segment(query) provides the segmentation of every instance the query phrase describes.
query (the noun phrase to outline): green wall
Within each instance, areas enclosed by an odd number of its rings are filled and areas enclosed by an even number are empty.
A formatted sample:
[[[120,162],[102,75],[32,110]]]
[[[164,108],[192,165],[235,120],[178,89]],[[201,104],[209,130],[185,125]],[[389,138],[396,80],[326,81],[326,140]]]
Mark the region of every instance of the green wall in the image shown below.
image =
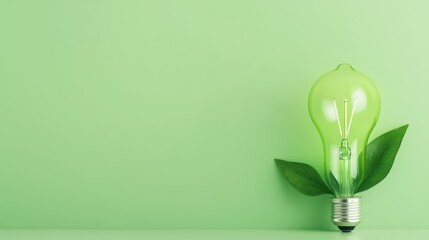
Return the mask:
[[[149,1],[126,0],[36,1],[2,0],[0,4],[0,227],[125,228],[281,228],[334,229],[329,220],[329,196],[313,197],[302,196],[289,186],[274,166],[273,158],[280,158],[310,163],[322,170],[322,144],[307,112],[307,95],[313,82],[321,75],[345,61],[370,77],[379,89],[382,99],[382,114],[373,136],[409,122],[410,128],[390,175],[378,186],[362,194],[364,213],[361,228],[429,228],[426,206],[429,199],[427,188],[429,119],[427,90],[429,86],[428,58],[429,54],[428,1],[376,1],[372,0],[292,1],[283,0]]]

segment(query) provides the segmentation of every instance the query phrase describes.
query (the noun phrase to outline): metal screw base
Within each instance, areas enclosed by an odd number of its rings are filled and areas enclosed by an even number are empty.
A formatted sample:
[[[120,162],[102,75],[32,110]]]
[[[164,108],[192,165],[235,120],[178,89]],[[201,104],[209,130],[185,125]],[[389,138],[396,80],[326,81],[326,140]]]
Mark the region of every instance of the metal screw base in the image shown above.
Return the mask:
[[[331,219],[334,224],[343,232],[351,232],[360,222],[360,209],[361,197],[353,197],[351,198],[331,198],[332,210],[331,215]]]

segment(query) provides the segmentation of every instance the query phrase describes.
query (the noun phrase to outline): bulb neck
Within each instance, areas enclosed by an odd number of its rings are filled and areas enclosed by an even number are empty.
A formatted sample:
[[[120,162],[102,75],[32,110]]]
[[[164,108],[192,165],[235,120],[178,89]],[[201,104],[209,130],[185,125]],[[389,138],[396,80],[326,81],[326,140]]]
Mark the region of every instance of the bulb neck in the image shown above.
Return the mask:
[[[361,197],[353,197],[349,198],[331,198],[331,204],[332,208],[331,217],[332,222],[343,232],[351,232],[360,222],[361,213],[360,209]]]

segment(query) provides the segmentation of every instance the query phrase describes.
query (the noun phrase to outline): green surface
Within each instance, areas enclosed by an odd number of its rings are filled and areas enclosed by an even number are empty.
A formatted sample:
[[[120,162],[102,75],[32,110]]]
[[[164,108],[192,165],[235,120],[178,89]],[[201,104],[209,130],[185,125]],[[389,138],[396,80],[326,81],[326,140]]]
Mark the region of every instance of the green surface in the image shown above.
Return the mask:
[[[314,231],[292,230],[64,230],[60,229],[56,230],[46,230],[0,230],[0,238],[11,240],[76,240],[96,240],[100,239],[105,240],[132,240],[136,239],[179,240],[198,240],[202,239],[209,240],[215,239],[234,240],[239,240],[243,239],[248,240],[282,240],[286,239],[303,240],[313,239],[322,240],[377,240],[381,239],[398,240],[408,239],[425,240],[429,238],[429,230],[364,230],[357,232],[347,233],[343,233],[335,231]]]
[[[323,171],[323,154],[320,138],[310,119],[307,109],[307,94],[318,77],[345,61],[371,78],[379,91],[383,103],[380,118],[371,138],[407,122],[410,126],[390,175],[380,184],[363,194],[363,220],[358,230],[377,228],[428,228],[426,205],[429,200],[427,190],[427,143],[429,115],[426,110],[429,73],[426,68],[429,54],[428,1],[399,1],[349,0],[315,1],[243,1],[181,1],[81,0],[71,1],[1,0],[0,5],[0,227],[127,228],[280,228],[335,229],[329,219],[329,196],[307,197],[295,191],[276,168],[273,158],[307,162]]]

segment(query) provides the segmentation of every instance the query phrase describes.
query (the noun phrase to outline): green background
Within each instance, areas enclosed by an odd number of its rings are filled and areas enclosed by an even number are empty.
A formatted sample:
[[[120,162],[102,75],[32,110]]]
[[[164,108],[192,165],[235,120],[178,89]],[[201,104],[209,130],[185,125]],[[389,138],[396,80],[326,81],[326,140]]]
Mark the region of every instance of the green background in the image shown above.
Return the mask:
[[[1,0],[0,5],[0,227],[125,228],[275,228],[334,229],[329,218],[329,196],[311,197],[300,195],[285,181],[276,168],[273,159],[280,158],[310,163],[322,171],[322,148],[320,139],[307,111],[307,94],[318,77],[345,61],[370,77],[378,87],[382,100],[381,116],[372,136],[409,122],[410,127],[390,175],[379,185],[363,194],[363,221],[359,228],[429,228],[426,205],[429,201],[427,173],[429,162],[426,158],[429,115],[427,111],[429,37],[427,1],[379,1],[369,0],[301,1],[271,0],[161,1],[101,0],[61,1]]]

